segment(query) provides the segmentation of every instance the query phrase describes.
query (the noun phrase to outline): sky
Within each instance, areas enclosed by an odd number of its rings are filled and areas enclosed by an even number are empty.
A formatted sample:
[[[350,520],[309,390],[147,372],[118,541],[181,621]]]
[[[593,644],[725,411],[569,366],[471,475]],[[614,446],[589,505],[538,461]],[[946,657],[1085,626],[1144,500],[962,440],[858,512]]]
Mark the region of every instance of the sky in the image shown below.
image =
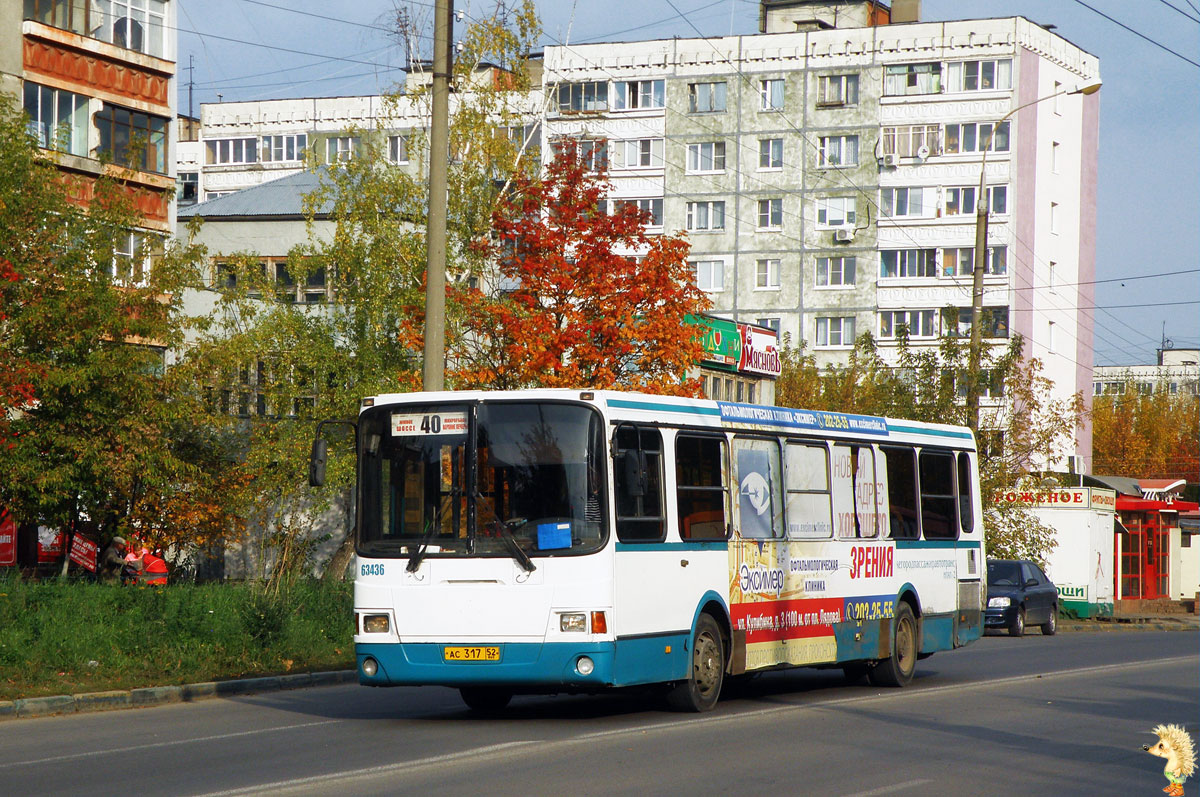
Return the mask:
[[[1054,27],[1055,32],[1099,58],[1102,79],[1096,257],[1095,365],[1154,364],[1158,348],[1200,348],[1200,0],[922,0],[922,21],[1019,16]],[[326,0],[179,0],[179,109],[197,116],[202,102],[374,94],[386,91],[403,79],[404,50],[390,31],[402,12],[416,25],[427,52],[434,0],[358,0],[352,3],[331,3]],[[756,33],[758,0],[536,0],[544,32],[543,45]],[[455,7],[467,20],[490,13],[497,0],[455,0]]]

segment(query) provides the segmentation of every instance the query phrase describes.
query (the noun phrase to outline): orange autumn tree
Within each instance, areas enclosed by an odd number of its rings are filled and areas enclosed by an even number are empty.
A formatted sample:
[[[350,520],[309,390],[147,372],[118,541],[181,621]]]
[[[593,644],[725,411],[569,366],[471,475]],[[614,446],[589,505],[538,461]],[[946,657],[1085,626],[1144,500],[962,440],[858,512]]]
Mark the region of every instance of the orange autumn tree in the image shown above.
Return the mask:
[[[476,244],[496,263],[501,290],[453,287],[448,298],[460,308],[462,321],[446,374],[458,388],[514,389],[527,387],[616,388],[680,395],[700,395],[699,381],[685,376],[702,358],[701,330],[684,319],[710,308],[708,297],[697,288],[687,257],[690,246],[683,235],[646,235],[650,215],[629,203],[617,203],[609,214],[603,201],[611,187],[604,172],[590,172],[582,143],[566,139],[542,176],[517,175],[493,213],[494,240]]]

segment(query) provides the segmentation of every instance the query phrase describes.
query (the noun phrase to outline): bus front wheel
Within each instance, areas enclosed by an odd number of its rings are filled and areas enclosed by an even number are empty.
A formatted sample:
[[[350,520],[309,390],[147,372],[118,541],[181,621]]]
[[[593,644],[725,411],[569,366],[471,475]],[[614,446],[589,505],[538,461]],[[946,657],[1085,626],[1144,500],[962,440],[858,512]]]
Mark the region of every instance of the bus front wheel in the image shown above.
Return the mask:
[[[512,692],[500,689],[484,687],[461,687],[460,694],[465,704],[472,710],[479,713],[489,714],[499,712],[507,706],[513,696]]]
[[[704,712],[714,708],[718,700],[723,682],[726,663],[725,645],[718,623],[709,614],[701,614],[692,639],[691,652],[691,663],[688,678],[673,687],[667,696],[668,704],[677,711]]]
[[[910,606],[904,602],[899,601],[893,622],[893,636],[891,653],[889,657],[882,659],[870,670],[869,677],[872,685],[900,687],[909,684],[913,678],[918,657],[918,630],[917,623]]]

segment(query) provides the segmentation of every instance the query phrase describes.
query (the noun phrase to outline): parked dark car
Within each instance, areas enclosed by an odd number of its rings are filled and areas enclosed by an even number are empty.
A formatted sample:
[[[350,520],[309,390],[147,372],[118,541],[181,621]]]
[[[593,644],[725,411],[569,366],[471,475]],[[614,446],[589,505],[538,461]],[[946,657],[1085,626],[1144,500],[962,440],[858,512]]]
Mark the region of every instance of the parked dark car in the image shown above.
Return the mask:
[[[988,602],[985,614],[985,630],[1007,629],[1011,636],[1024,636],[1026,625],[1039,625],[1043,635],[1051,636],[1056,632],[1058,607],[1056,587],[1035,562],[1024,560],[991,560],[987,561]]]

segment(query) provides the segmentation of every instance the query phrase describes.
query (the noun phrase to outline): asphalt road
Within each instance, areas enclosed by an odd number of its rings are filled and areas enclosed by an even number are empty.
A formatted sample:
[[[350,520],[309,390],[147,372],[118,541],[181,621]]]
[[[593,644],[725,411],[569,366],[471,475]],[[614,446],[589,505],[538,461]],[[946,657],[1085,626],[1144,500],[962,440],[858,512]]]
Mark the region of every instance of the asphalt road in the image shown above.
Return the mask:
[[[8,721],[0,724],[0,794],[100,795],[299,794],[632,794],[941,795],[1125,795],[1162,793],[1162,761],[1140,751],[1155,724],[1177,721],[1196,733],[1200,704],[1200,637],[1193,632],[1082,633],[1019,639],[996,637],[919,662],[915,683],[902,691],[845,685],[838,671],[803,670],[765,675],[731,692],[710,715],[668,713],[654,694],[631,692],[599,696],[517,697],[502,718],[480,718],[465,710],[455,691],[438,688],[377,690],[351,685],[264,694],[137,710]]]

